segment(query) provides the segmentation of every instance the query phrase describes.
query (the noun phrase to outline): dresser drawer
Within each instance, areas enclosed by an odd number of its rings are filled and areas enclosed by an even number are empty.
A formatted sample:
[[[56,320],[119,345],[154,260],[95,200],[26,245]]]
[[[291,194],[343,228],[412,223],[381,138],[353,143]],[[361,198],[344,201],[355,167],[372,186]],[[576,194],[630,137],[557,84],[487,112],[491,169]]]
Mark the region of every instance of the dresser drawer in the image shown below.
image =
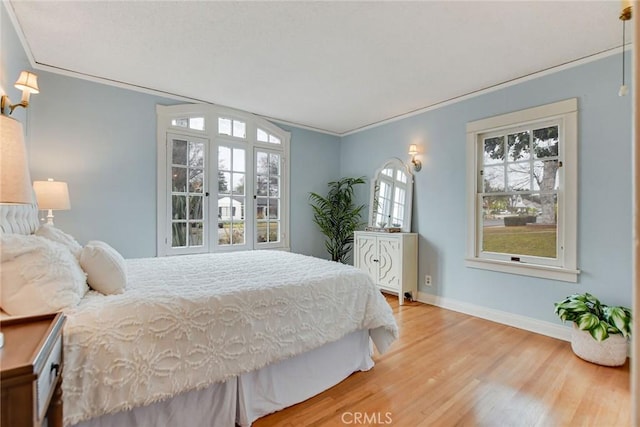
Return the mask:
[[[36,390],[37,400],[36,405],[38,420],[43,420],[48,407],[50,399],[52,395],[58,379],[61,374],[62,360],[62,336],[59,334],[44,365],[41,372],[39,372],[36,384]]]

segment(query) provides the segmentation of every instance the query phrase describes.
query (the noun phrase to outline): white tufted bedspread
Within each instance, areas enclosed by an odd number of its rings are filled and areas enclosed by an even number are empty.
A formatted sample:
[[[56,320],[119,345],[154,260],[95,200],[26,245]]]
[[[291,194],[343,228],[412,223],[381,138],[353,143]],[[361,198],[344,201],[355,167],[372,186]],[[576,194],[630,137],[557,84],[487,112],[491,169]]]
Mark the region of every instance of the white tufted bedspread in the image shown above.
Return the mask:
[[[355,330],[367,329],[379,351],[384,352],[397,336],[397,327],[390,308],[367,274],[350,266],[286,252],[272,251],[249,251],[221,254],[209,254],[127,260],[129,282],[125,294],[105,296],[92,291],[88,293],[77,307],[66,312],[68,316],[64,331],[64,377],[63,382],[64,422],[67,426],[94,417],[152,403],[191,389],[202,388],[277,361],[297,355],[338,339]]]

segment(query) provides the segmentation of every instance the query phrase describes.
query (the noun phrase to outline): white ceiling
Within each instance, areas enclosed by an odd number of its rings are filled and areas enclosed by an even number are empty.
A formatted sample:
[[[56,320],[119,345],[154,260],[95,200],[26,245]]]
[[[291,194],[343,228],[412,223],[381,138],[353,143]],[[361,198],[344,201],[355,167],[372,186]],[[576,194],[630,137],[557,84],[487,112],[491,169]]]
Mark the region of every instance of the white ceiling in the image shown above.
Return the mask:
[[[132,1],[11,1],[9,5],[37,68],[55,68],[244,110],[260,115],[337,134],[341,134],[543,70],[620,47],[622,26],[618,18],[620,1],[469,1],[359,2],[327,1],[304,2]],[[609,77],[617,82],[618,75]]]

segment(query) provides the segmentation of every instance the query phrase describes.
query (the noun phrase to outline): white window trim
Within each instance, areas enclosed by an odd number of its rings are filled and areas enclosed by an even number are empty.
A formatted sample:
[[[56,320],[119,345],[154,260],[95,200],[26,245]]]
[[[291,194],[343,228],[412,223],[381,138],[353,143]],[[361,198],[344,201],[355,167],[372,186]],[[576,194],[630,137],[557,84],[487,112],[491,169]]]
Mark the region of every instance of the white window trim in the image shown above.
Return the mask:
[[[167,151],[166,146],[167,134],[174,134],[197,137],[203,139],[208,139],[214,144],[221,138],[238,141],[254,141],[247,144],[247,156],[253,156],[254,148],[259,147],[282,151],[283,175],[283,189],[284,193],[281,199],[281,243],[277,249],[288,251],[290,247],[290,142],[291,134],[263,118],[253,114],[225,107],[208,104],[185,104],[169,106],[156,105],[157,129],[157,222],[156,227],[157,231],[156,250],[157,256],[164,256],[177,254],[165,243],[171,238],[166,226],[169,216],[166,184],[168,179],[167,172]],[[246,139],[218,134],[218,117],[222,117],[243,120],[246,124]],[[170,121],[176,117],[200,116],[205,118],[205,130],[201,131],[195,129],[172,126]],[[260,128],[279,137],[281,141],[279,145],[270,143],[258,142],[256,136],[257,128]],[[210,197],[209,212],[217,212],[217,197]],[[209,235],[208,250],[222,252]],[[243,245],[242,249],[231,246],[223,251],[243,250],[248,249]],[[214,150],[209,150],[209,160],[217,159]],[[253,198],[253,184],[248,185],[252,192],[247,194],[247,198]],[[247,220],[253,221],[252,211],[250,216],[246,212]],[[256,245],[254,249],[262,249],[266,247]],[[255,239],[255,235],[252,231],[250,238]]]
[[[577,98],[567,100],[470,122],[467,125],[467,256],[464,264],[468,267],[570,282],[576,282],[580,272],[577,268],[577,160],[578,137],[577,132]],[[564,179],[559,190],[558,195],[562,202],[561,216],[558,220],[559,228],[558,239],[563,249],[559,257],[562,261],[562,266],[550,266],[513,261],[479,258],[479,209],[477,201],[477,178],[479,171],[479,149],[478,138],[481,134],[550,119],[560,119],[563,123],[564,139],[559,156],[563,164]]]

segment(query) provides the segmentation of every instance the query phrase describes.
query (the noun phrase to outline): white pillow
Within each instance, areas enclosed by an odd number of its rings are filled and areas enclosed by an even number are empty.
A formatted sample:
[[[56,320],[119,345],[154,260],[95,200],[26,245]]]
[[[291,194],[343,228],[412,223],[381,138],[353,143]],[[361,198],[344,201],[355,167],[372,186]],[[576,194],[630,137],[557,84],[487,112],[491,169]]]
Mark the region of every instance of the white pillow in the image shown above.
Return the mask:
[[[101,241],[89,241],[82,250],[80,256],[80,264],[82,268],[87,274],[87,280],[92,289],[106,295],[123,293],[127,283],[126,268],[124,258],[112,247],[106,243]]]
[[[86,282],[86,276],[80,267],[77,260],[69,250],[62,244],[35,235],[1,234],[0,307],[10,315],[32,315],[60,311],[77,305],[88,290]]]
[[[53,241],[60,243],[68,247],[71,252],[79,259],[80,254],[82,247],[76,240],[74,237],[51,225],[47,224],[44,224],[38,228],[35,233],[37,236],[41,236]]]

